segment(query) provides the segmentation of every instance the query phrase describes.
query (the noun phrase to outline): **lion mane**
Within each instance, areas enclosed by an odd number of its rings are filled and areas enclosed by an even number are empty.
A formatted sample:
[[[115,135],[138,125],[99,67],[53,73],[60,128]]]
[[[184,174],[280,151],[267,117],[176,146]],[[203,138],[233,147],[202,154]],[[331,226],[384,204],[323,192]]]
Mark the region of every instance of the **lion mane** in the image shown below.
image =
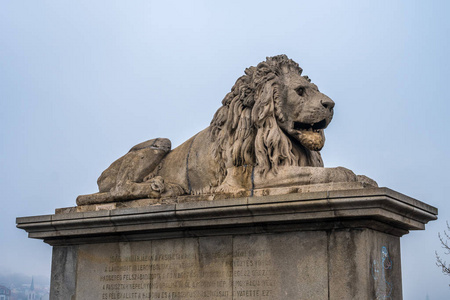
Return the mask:
[[[220,183],[226,175],[227,164],[234,166],[257,166],[260,173],[272,172],[276,175],[279,166],[289,165],[294,166],[300,165],[301,158],[294,154],[291,140],[278,125],[278,120],[285,119],[280,105],[280,87],[276,78],[288,72],[297,72],[300,76],[303,71],[298,64],[290,59],[285,54],[273,57],[267,57],[266,61],[260,63],[255,67],[246,68],[245,75],[239,77],[231,90],[222,101],[222,105],[215,114],[210,124],[211,137],[213,144],[213,156],[219,164],[218,171],[221,177]],[[306,75],[302,77],[310,81]],[[304,149],[307,156],[309,151]],[[315,162],[310,161],[311,166]]]

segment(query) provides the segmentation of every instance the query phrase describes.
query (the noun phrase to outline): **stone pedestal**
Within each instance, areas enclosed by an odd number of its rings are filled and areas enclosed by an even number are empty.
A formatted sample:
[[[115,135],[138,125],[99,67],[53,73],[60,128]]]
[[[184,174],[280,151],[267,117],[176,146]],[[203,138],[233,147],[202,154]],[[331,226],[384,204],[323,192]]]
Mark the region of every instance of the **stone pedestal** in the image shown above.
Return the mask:
[[[142,207],[72,213],[62,210],[56,215],[17,218],[17,226],[29,232],[29,237],[42,239],[53,247],[51,299],[74,299],[78,300],[101,299],[271,299],[402,299],[400,244],[400,237],[412,230],[422,230],[428,221],[436,219],[437,209],[414,199],[385,188],[332,191],[180,203]]]

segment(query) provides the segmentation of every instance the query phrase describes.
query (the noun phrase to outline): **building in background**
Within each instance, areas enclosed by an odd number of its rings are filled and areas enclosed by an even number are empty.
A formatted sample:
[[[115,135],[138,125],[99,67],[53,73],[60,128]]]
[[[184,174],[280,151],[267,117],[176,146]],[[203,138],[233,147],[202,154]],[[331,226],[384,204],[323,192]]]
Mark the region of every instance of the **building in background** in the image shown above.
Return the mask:
[[[11,292],[12,291],[8,288],[2,285],[0,285],[0,300],[10,300]]]
[[[32,279],[30,287],[27,291],[27,300],[37,300],[38,298],[36,297],[36,293],[34,285],[34,279],[32,276]]]

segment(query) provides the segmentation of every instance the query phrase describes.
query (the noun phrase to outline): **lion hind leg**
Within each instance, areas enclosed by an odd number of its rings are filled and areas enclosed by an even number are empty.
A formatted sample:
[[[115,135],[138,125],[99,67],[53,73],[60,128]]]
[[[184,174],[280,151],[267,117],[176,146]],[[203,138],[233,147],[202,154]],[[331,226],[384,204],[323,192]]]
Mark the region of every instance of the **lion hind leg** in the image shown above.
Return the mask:
[[[112,163],[100,176],[97,181],[99,189],[99,193],[88,195],[81,195],[82,202],[88,202],[92,203],[101,202],[107,202],[119,200],[126,200],[130,198],[136,199],[141,196],[158,198],[161,193],[148,187],[148,184],[141,185],[147,175],[153,171],[171,149],[171,143],[169,139],[161,138],[156,138],[139,144],[131,148],[129,152]]]
[[[99,178],[98,177],[97,183],[99,190],[100,194],[101,193],[109,192],[116,184],[117,175],[118,173],[125,156],[122,156],[111,164],[107,169],[103,171]]]
[[[148,141],[134,146],[125,156],[117,175],[117,186],[127,181],[139,183],[143,181],[146,175],[152,172],[170,150],[170,140],[161,138]]]
[[[131,148],[129,152],[111,164],[100,176],[97,181],[99,192],[108,192],[113,188],[127,181],[138,182],[142,182],[145,176],[151,172],[161,161],[166,154],[171,150],[171,143],[169,139],[161,138],[157,138],[139,144]]]

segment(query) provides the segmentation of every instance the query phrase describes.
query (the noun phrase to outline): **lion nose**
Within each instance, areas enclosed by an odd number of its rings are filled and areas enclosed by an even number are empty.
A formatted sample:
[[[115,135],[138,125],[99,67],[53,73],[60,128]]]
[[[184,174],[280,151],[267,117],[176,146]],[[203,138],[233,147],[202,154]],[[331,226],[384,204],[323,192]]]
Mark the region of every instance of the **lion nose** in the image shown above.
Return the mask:
[[[330,110],[334,108],[335,104],[331,99],[327,97],[327,98],[322,99],[321,102],[322,106],[326,107],[325,108]]]

